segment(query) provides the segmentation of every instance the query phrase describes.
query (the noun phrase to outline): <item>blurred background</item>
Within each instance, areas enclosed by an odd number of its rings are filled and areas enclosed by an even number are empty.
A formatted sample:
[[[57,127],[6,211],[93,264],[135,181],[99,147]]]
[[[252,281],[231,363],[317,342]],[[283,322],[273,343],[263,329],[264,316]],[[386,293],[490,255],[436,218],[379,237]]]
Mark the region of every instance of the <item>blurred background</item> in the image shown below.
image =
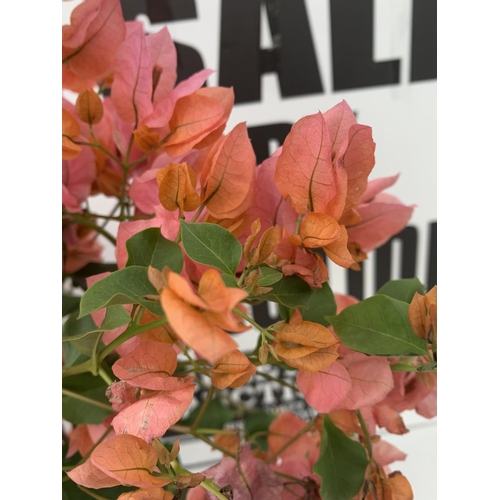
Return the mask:
[[[142,20],[148,33],[156,32],[166,25],[177,47],[179,82],[204,67],[216,70],[208,79],[207,85],[234,86],[236,101],[226,130],[245,120],[259,163],[282,143],[292,124],[303,116],[326,110],[345,99],[356,114],[358,122],[372,126],[376,148],[376,164],[370,179],[400,174],[398,181],[388,192],[398,197],[403,203],[416,205],[412,219],[406,229],[372,254],[363,264],[361,272],[353,272],[329,264],[333,292],[352,294],[360,299],[372,295],[386,280],[417,276],[429,289],[437,283],[436,252],[437,236],[436,161],[437,29],[435,0],[230,0],[121,0],[125,20]],[[436,500],[436,453],[437,419],[428,420],[413,412],[404,412],[403,417],[410,432],[399,437],[380,430],[382,437],[409,455],[405,461],[393,463],[391,468],[402,472],[412,484],[416,500]],[[193,470],[202,470],[219,459],[218,452],[213,452],[203,443],[189,440],[184,443],[182,457],[187,466]],[[292,409],[295,401],[284,393],[277,396],[266,381],[267,386],[254,387],[261,403]],[[71,11],[81,0],[62,2],[62,24],[69,23]],[[99,196],[91,201],[98,214],[113,204],[107,197]],[[262,321],[278,314],[266,305],[253,313]],[[106,262],[114,262],[114,249],[104,241]],[[246,335],[242,349],[253,348],[256,342],[252,335]],[[247,402],[252,405],[252,395],[248,395]],[[109,223],[109,231],[117,230]]]

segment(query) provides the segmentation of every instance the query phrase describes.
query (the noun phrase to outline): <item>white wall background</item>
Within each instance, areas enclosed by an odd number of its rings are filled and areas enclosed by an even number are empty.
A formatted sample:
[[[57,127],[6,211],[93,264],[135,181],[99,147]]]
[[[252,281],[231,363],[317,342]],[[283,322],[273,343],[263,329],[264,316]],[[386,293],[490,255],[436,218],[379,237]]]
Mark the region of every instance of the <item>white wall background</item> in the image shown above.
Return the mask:
[[[436,106],[437,84],[435,80],[409,83],[412,0],[374,0],[374,62],[400,58],[401,84],[332,93],[330,43],[329,8],[327,0],[307,0],[306,5],[321,77],[324,94],[282,99],[276,74],[263,75],[262,101],[258,103],[239,104],[234,108],[228,124],[228,130],[241,121],[246,121],[249,126],[281,122],[294,122],[303,116],[328,109],[343,99],[357,112],[358,122],[372,126],[376,149],[376,164],[372,178],[402,173],[397,185],[389,191],[407,204],[417,204],[411,223],[419,229],[419,240],[417,252],[417,276],[425,283],[427,272],[428,224],[436,220],[437,212],[436,180],[437,134]],[[409,455],[404,462],[395,462],[392,467],[407,476],[413,488],[416,500],[435,500],[437,496],[437,460],[436,455],[437,419],[427,420],[412,412],[405,412],[403,417],[410,432],[402,437],[382,432],[383,437]],[[206,67],[217,70],[219,64],[220,0],[196,0],[197,19],[166,23],[174,40],[196,48],[201,54]],[[211,452],[204,443],[186,442],[181,455],[187,464],[192,456],[198,460],[203,456],[218,458],[218,452]],[[346,274],[343,269],[331,267],[332,287],[336,292],[346,292]],[[364,277],[367,296],[375,292],[374,273],[369,270],[373,262],[368,260]],[[267,20],[263,15],[262,24],[261,47],[270,47],[271,41]],[[68,24],[71,10],[82,1],[74,0],[62,4],[63,24]],[[97,213],[104,213],[111,203],[103,195],[92,200]],[[151,24],[144,14],[137,18],[143,21],[148,32],[154,32],[162,28],[163,24]],[[106,244],[105,261],[114,261],[113,248]],[[207,80],[210,86],[217,85],[218,79],[215,73]],[[116,225],[110,224],[107,229],[116,229]]]

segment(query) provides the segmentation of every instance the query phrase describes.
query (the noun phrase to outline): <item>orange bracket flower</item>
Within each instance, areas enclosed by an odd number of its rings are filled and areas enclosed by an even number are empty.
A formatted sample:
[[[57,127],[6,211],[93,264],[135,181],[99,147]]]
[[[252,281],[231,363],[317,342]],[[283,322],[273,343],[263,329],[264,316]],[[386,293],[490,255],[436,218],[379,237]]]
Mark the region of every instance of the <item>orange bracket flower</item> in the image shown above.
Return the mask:
[[[212,370],[212,384],[217,388],[222,390],[228,387],[233,388],[240,387],[248,382],[251,377],[256,373],[256,368],[244,354],[238,350],[235,350],[225,355],[217,362]]]
[[[322,325],[308,321],[304,321],[298,324],[287,324],[283,325],[281,330],[275,334],[277,342],[274,346],[275,353],[280,357],[288,364],[293,367],[311,372],[316,372],[325,368],[334,362],[338,358],[338,354],[337,350],[339,343],[329,330]]]
[[[238,345],[235,341],[227,332],[243,332],[250,328],[239,321],[232,312],[233,308],[249,294],[245,291],[240,289],[226,287],[219,274],[215,269],[209,269],[201,277],[198,289],[198,293],[194,292],[189,282],[179,274],[166,271],[166,282],[160,292],[160,302],[172,328],[178,337],[201,356],[213,364],[226,354],[236,349]]]

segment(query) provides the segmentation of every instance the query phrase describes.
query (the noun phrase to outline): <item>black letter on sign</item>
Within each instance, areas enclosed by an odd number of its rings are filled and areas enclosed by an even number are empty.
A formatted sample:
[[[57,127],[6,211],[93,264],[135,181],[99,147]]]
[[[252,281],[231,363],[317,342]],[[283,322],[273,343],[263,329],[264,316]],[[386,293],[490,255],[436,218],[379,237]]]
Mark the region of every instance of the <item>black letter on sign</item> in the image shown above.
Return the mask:
[[[195,73],[203,69],[204,65],[201,57],[197,50],[189,46],[176,42],[174,42],[177,52],[177,80],[176,84],[186,79]]]
[[[387,282],[393,279],[413,278],[415,276],[416,266],[417,231],[415,227],[408,226],[392,238],[380,248],[376,250],[375,256],[376,270],[376,286],[377,290]],[[391,278],[392,242],[396,239],[401,240],[402,244],[401,266],[399,276]]]
[[[356,271],[349,269],[347,270],[348,274],[348,294],[353,296],[359,299],[359,300],[363,300],[364,296],[363,287],[363,262],[360,262],[360,271]]]
[[[292,125],[288,123],[278,123],[269,125],[257,126],[248,128],[248,133],[256,156],[257,164],[259,164],[270,156],[269,141],[273,139],[277,140],[280,145],[282,145],[287,135],[290,131]]]
[[[197,18],[196,8],[194,0],[121,0],[122,9],[125,20],[134,20],[138,14],[147,14],[151,23],[155,23]],[[177,52],[177,83],[189,77],[204,68],[203,62],[201,57],[197,50],[189,46],[174,41]]]
[[[374,63],[373,58],[373,0],[330,0],[330,11],[331,19],[333,71],[334,90],[342,90],[375,86],[379,86],[399,83],[400,61],[396,60]],[[415,0],[416,4],[421,0]]]
[[[427,290],[429,290],[437,284],[437,222],[433,222],[430,226],[430,236],[428,264],[427,284]]]
[[[261,74],[268,72],[278,72],[282,97],[319,93],[323,91],[304,2],[304,0],[287,0],[282,4],[281,0],[265,0],[274,48],[267,50],[260,49],[261,0],[222,0],[221,11],[221,34],[219,86],[233,86],[237,103],[256,101],[261,100]]]
[[[194,0],[121,0],[122,9],[125,20],[134,20],[138,14],[142,13],[147,15],[151,23],[158,23],[188,19],[197,18],[196,9]]]
[[[436,0],[413,0],[412,38],[411,67],[411,81],[419,81],[433,79],[437,79],[437,11]]]

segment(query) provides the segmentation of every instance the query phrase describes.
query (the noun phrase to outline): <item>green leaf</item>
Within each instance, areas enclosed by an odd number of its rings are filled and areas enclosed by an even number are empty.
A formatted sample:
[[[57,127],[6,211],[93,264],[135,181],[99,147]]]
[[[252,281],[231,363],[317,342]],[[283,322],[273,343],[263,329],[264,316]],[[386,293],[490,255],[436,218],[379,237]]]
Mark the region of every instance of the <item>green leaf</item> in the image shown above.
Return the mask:
[[[350,500],[357,495],[363,484],[365,472],[369,462],[364,448],[360,443],[353,440],[348,437],[332,423],[329,417],[325,416],[321,440],[319,457],[312,470],[322,478],[320,492],[322,500]]]
[[[416,291],[417,292],[422,295],[425,293],[425,286],[416,278],[389,281],[380,288],[377,292],[377,294],[382,294],[404,302],[410,303]]]
[[[73,312],[65,322],[62,328],[63,337],[63,341],[69,341],[81,338],[84,336],[89,334],[98,330],[98,328],[91,316],[87,316],[79,319],[78,316],[78,311]]]
[[[408,304],[385,295],[376,295],[356,304],[349,306],[336,316],[331,316],[326,318],[334,328],[342,343],[354,350],[367,354],[387,356],[416,355],[428,355],[426,342],[414,334],[408,319]]]
[[[430,362],[425,364],[419,367],[418,367],[417,371],[421,372],[436,371],[437,369],[437,363],[436,361],[432,361]]]
[[[78,309],[81,297],[79,296],[74,296],[63,294],[62,297],[62,317],[64,317],[76,310]]]
[[[280,281],[283,277],[283,273],[272,268],[268,267],[261,267],[262,275],[259,280],[258,285],[264,287],[272,285]]]
[[[302,311],[302,316],[303,320],[318,323],[326,327],[330,327],[330,323],[324,318],[329,315],[335,315],[337,309],[335,299],[332,291],[328,283],[324,282],[321,289],[314,290],[312,293],[308,309]]]
[[[208,223],[188,223],[181,221],[183,247],[188,256],[196,262],[217,268],[227,274],[234,275],[241,259],[242,253],[242,247],[238,240],[227,230],[219,225]]]
[[[114,306],[110,306],[107,308],[105,317],[100,328],[100,329],[105,331],[109,330],[113,330],[122,326],[129,324],[131,320],[130,314],[126,311],[124,307],[120,305],[116,305]]]
[[[266,294],[254,298],[256,299],[263,300],[267,300],[278,303],[290,308],[295,308],[300,307],[307,308],[309,304],[309,301],[313,293],[313,291],[307,283],[297,276],[288,276],[279,281],[273,286],[273,290]]]
[[[145,299],[146,295],[158,295],[157,291],[149,281],[147,267],[131,266],[112,273],[94,284],[86,291],[81,300],[79,317],[81,318],[93,312],[112,305],[121,304],[140,304],[152,313],[158,316],[162,316],[163,312],[160,303],[157,301]]]
[[[161,271],[166,266],[176,273],[181,273],[183,266],[183,257],[181,248],[178,244],[163,237],[159,228],[148,228],[134,235],[126,241],[126,245],[128,256],[126,267],[135,266],[139,266],[146,267],[151,266]]]
[[[114,412],[111,408],[108,410],[85,401],[63,394],[62,399],[62,415],[64,419],[74,424],[99,424],[109,415]],[[99,377],[95,377],[88,373],[76,375],[63,378],[63,388],[95,401],[110,405],[105,393],[108,385]]]
[[[122,305],[115,305],[107,308],[105,317],[100,328],[96,326],[91,316],[85,316],[79,319],[77,312],[73,313],[68,319],[63,326],[63,342],[69,342],[78,340],[95,333],[109,330],[113,330],[130,323],[131,318]]]
[[[64,366],[66,368],[85,362],[90,358],[84,355],[74,346],[73,346],[71,342],[63,342]]]
[[[289,321],[293,312],[290,308],[285,306],[282,304],[278,303],[278,311],[279,309],[280,318],[286,322],[290,322]]]
[[[274,414],[261,410],[252,410],[244,414],[245,429],[247,438],[248,438],[257,433],[262,433],[268,431],[269,426],[276,417]],[[262,434],[254,438],[254,439],[265,452],[268,448],[267,441],[267,436]]]
[[[225,424],[234,420],[236,416],[236,411],[233,410],[224,405],[217,399],[213,399],[209,404],[198,426],[199,428],[219,429],[223,429]],[[200,404],[193,410],[187,418],[178,423],[182,425],[191,426],[194,422],[201,408],[202,404]]]
[[[226,286],[227,287],[239,288],[236,280],[234,276],[229,274],[223,273],[222,275],[221,273],[221,278]]]
[[[86,356],[91,358],[101,340],[102,332],[94,332],[79,339],[70,342],[79,352]]]
[[[95,500],[95,497],[89,495],[83,491],[71,480],[62,483],[62,500]],[[134,488],[122,486],[117,486],[115,487],[99,490],[99,496],[109,500],[116,500],[122,493],[134,491]]]

